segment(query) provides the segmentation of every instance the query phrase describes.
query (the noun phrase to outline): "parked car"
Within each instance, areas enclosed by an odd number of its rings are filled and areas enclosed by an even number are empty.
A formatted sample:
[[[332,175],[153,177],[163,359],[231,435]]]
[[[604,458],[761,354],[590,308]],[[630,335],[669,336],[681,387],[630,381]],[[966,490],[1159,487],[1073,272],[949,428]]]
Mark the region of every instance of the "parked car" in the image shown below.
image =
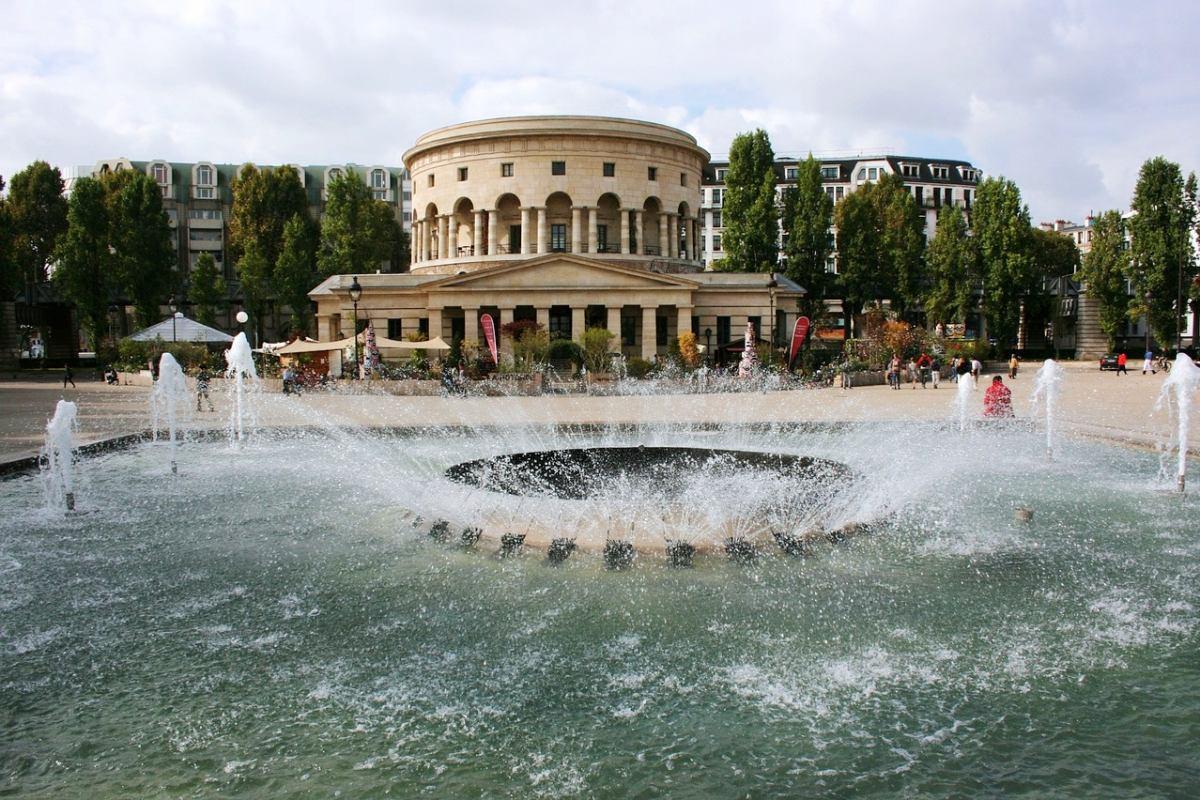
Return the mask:
[[[1118,356],[1114,354],[1106,354],[1099,359],[1099,366],[1101,370],[1116,370],[1118,367]]]

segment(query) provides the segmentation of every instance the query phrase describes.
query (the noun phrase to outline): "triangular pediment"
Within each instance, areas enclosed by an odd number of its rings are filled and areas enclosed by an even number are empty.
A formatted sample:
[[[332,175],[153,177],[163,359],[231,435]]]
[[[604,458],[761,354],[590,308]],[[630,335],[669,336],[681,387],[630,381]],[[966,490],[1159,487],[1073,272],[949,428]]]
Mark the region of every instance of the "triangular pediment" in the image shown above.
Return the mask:
[[[697,284],[680,275],[657,273],[571,254],[548,254],[543,256],[446,278],[427,288],[434,289],[542,289],[553,288],[576,289],[695,289]]]

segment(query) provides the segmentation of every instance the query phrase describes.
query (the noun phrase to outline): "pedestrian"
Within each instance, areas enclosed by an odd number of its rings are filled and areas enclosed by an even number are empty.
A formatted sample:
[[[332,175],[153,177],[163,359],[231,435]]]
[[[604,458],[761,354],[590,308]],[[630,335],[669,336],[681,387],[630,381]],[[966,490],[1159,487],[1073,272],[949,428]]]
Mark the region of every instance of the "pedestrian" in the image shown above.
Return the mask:
[[[970,380],[971,365],[970,361],[964,356],[960,356],[958,359],[957,366],[955,371],[956,377],[956,383],[965,379]]]
[[[1151,349],[1147,349],[1144,354],[1142,373],[1144,376],[1148,371],[1152,374],[1156,374],[1153,351]]]
[[[972,357],[970,364],[970,369],[971,375],[974,381],[974,388],[978,388],[978,382],[982,372],[982,363],[976,358]]]
[[[1009,365],[1009,376],[1011,380],[1016,378],[1019,366],[1019,360],[1015,353],[1013,353],[1010,358]]]
[[[73,372],[70,365],[66,364],[64,367],[63,380],[63,389],[67,388],[67,383],[70,382],[72,388],[77,388],[73,378]]]
[[[995,375],[983,398],[985,417],[996,418],[1013,417],[1011,391],[1003,383],[1001,376]]]
[[[917,365],[919,372],[921,384],[922,388],[927,388],[927,383],[930,377],[932,360],[928,354],[923,352],[917,360]]]
[[[841,362],[840,367],[841,389],[846,390],[852,387],[850,365],[850,361],[847,355]]]
[[[918,369],[916,359],[910,356],[906,366],[906,373],[912,389],[916,390],[918,379]]]
[[[202,368],[197,375],[196,391],[197,393],[197,411],[202,411],[201,404],[202,400],[207,402],[210,411],[215,411],[210,395],[210,387],[211,375],[206,368]]]
[[[889,386],[893,389],[900,389],[900,378],[901,362],[898,354],[894,353],[889,365],[887,376]]]
[[[940,360],[936,355],[931,358],[929,370],[932,381],[933,388],[937,389],[939,385],[941,366]]]
[[[293,374],[290,366],[284,368],[282,375],[282,391],[284,395],[291,393],[292,388]]]
[[[1116,374],[1119,375],[1123,373],[1127,375],[1128,374],[1127,367],[1127,356],[1125,352],[1118,353],[1117,362],[1117,367]]]

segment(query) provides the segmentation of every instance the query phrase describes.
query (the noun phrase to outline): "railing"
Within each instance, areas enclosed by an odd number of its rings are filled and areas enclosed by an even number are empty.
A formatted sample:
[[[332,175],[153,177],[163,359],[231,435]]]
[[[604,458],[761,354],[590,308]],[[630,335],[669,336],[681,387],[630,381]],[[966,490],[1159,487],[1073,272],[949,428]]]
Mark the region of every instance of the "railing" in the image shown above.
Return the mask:
[[[602,254],[620,254],[621,250],[619,244],[606,243],[597,247],[596,252]]]
[[[473,245],[466,246],[459,246],[457,249],[457,253],[458,257],[470,257],[474,255],[474,251],[475,249]]]
[[[509,245],[503,244],[498,244],[496,247],[496,253],[500,255],[519,254],[521,253],[519,244],[515,249]]]
[[[649,256],[662,256],[661,247],[654,245],[643,245],[643,254]]]

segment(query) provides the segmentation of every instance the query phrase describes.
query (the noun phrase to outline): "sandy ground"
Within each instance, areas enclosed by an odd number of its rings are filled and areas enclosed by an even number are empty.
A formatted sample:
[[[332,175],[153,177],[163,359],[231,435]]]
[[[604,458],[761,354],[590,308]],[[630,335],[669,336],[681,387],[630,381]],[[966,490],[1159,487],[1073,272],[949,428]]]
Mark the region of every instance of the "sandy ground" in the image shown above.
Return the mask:
[[[369,393],[309,393],[299,397],[268,393],[261,397],[259,424],[284,427],[325,423],[372,426],[411,426],[629,423],[863,421],[930,421],[952,417],[956,385],[943,382],[940,389],[865,387],[844,390],[833,388],[763,393],[636,396],[632,397],[564,396],[476,398],[402,397]],[[42,443],[45,425],[60,398],[77,402],[81,444],[145,430],[149,425],[149,388],[78,381],[77,388],[63,388],[53,374],[42,380],[0,380],[0,462],[34,455]],[[1164,375],[1101,373],[1092,362],[1067,365],[1060,406],[1065,434],[1099,438],[1150,448],[1166,437],[1166,414],[1153,412]],[[217,411],[194,413],[194,426],[223,429],[230,405],[221,381],[214,381],[212,396]],[[1028,417],[1035,370],[1025,367],[1015,380],[1004,379],[1013,391],[1016,416]],[[980,416],[985,378],[972,394],[971,415]],[[1200,441],[1190,449],[1200,456]]]

